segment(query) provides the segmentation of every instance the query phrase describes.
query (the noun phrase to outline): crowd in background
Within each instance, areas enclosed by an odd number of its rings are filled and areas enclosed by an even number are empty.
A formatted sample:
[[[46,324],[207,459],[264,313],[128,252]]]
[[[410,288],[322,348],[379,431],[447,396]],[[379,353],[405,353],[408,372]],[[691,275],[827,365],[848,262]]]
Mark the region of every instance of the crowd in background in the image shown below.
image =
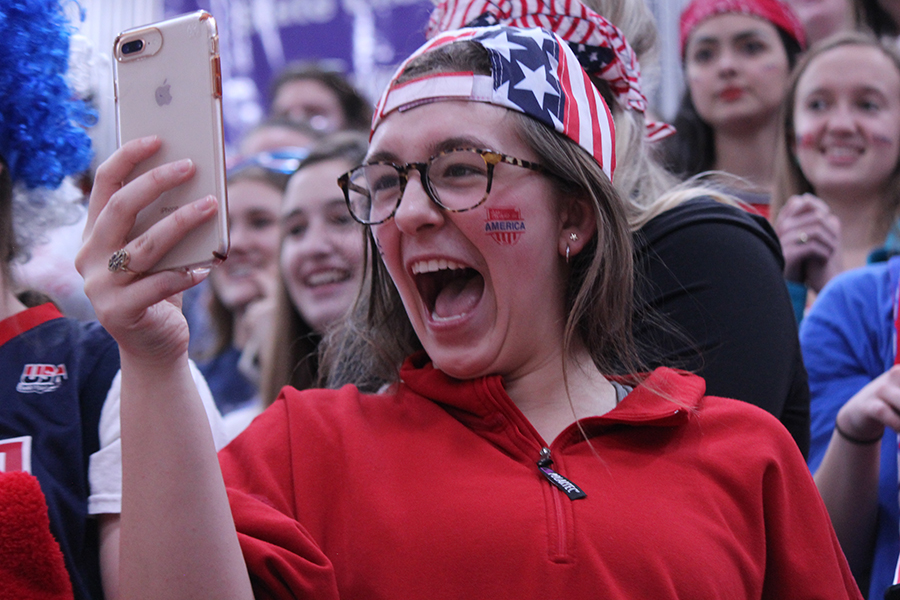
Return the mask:
[[[552,585],[614,590],[609,597],[704,597],[730,580],[741,597],[886,597],[900,562],[899,441],[900,425],[900,82],[900,3],[889,0],[692,0],[680,15],[678,49],[685,77],[684,96],[670,125],[650,105],[640,77],[659,57],[655,24],[643,0],[542,2],[436,1],[422,48],[402,65],[377,104],[354,86],[351,77],[310,60],[291,61],[271,82],[265,116],[237,144],[226,165],[231,253],[206,275],[178,281],[106,265],[112,228],[139,200],[186,176],[162,173],[153,188],[121,184],[129,168],[154,152],[153,144],[124,146],[96,170],[90,170],[90,104],[72,96],[65,78],[70,25],[57,0],[30,0],[0,11],[0,48],[23,59],[0,67],[0,379],[8,386],[0,395],[0,582],[18,597],[114,599],[136,589],[239,595],[337,597],[342,593],[447,597],[476,583],[553,596]],[[540,524],[509,505],[532,492],[514,470],[537,463],[552,527],[548,567],[527,555]],[[612,482],[603,519],[585,516],[576,500]],[[160,316],[174,305],[139,286],[151,279],[177,297],[184,328]],[[25,540],[47,562],[23,571],[9,540]],[[491,301],[485,335],[450,330]],[[460,529],[468,510],[474,524],[495,527],[521,548]],[[439,560],[470,569],[468,584],[456,573],[435,593]],[[176,554],[198,582],[174,583],[165,577]],[[28,54],[31,43],[56,46],[55,63]],[[550,218],[515,195],[561,207]],[[477,488],[495,481],[507,486],[486,502]],[[435,490],[414,491],[405,477],[428,477]],[[153,370],[168,347],[171,381]],[[610,533],[593,551],[580,547],[598,530]],[[565,569],[590,563],[591,585]],[[552,95],[566,103],[564,120],[547,108]],[[5,514],[11,498],[27,496],[31,505]],[[577,74],[575,84],[554,72],[562,63]],[[151,315],[125,324],[126,308]],[[406,569],[385,568],[395,552]],[[153,393],[167,395],[152,417]],[[555,399],[532,403],[535,390]],[[135,262],[141,250],[123,239]],[[200,535],[180,534],[195,521]],[[450,246],[459,260],[439,255]]]

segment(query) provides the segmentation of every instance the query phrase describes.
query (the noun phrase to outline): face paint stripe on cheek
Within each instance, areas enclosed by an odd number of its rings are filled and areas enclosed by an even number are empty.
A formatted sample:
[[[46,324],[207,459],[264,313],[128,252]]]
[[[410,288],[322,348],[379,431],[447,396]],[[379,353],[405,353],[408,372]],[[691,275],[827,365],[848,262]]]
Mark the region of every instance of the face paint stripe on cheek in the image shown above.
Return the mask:
[[[496,207],[492,208],[486,208],[485,234],[490,235],[498,245],[513,245],[517,243],[520,237],[526,231],[526,225],[519,209],[512,207]]]
[[[800,135],[795,136],[795,141],[798,148],[811,148],[815,147],[816,143],[816,136],[810,132],[806,134]]]

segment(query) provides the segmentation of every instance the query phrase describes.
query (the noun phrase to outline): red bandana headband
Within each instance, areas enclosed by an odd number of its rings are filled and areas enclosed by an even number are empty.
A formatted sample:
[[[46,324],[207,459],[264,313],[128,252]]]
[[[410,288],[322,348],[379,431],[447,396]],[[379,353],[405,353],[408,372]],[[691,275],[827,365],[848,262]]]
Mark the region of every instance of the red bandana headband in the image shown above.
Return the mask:
[[[449,100],[484,102],[526,114],[575,142],[593,156],[611,181],[615,167],[615,134],[612,116],[602,97],[567,44],[551,32],[537,28],[526,29],[500,26],[452,30],[434,37],[410,56],[399,68],[376,106],[372,128],[373,133],[384,118],[395,110],[404,111],[425,103]],[[432,73],[398,84],[397,80],[412,60],[425,53],[441,46],[464,40],[478,43],[489,53],[492,75],[478,75],[470,72]]]
[[[795,40],[802,50],[806,48],[806,39],[805,32],[801,23],[789,6],[780,0],[693,0],[682,13],[680,20],[680,52],[683,57],[688,38],[696,26],[710,17],[726,13],[737,13],[749,15],[764,19],[782,30]]]
[[[485,27],[499,24],[521,28],[539,27],[551,31],[568,43],[585,71],[607,82],[616,98],[625,107],[645,114],[648,102],[642,91],[640,66],[636,55],[620,30],[606,19],[577,0],[441,0],[432,13],[425,35],[430,38],[440,32],[467,27]],[[674,128],[663,123],[647,122],[647,134],[651,142],[674,134]]]

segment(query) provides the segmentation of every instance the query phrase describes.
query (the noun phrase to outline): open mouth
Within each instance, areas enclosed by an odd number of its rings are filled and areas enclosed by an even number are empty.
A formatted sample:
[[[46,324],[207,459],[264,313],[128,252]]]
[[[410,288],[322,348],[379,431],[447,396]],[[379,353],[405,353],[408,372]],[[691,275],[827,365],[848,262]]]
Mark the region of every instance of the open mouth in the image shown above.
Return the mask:
[[[484,292],[484,278],[477,270],[444,258],[417,262],[412,265],[412,271],[416,285],[420,295],[435,321],[445,321],[461,317],[477,305]]]

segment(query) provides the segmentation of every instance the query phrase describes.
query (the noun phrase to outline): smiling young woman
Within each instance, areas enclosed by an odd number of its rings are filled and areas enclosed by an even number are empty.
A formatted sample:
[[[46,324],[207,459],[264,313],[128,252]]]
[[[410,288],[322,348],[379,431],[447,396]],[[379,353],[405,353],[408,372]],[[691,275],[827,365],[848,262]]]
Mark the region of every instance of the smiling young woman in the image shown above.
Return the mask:
[[[702,378],[661,367],[648,375],[609,375],[636,366],[631,346],[632,248],[626,205],[611,184],[616,162],[612,115],[567,43],[546,30],[497,26],[448,32],[434,38],[401,67],[377,106],[368,159],[340,179],[351,215],[368,226],[373,260],[364,304],[358,304],[350,326],[336,342],[338,365],[379,369],[388,384],[377,394],[364,394],[351,384],[336,390],[284,390],[280,398],[217,458],[202,427],[194,391],[184,373],[187,330],[168,297],[197,281],[197,273],[128,274],[108,271],[108,257],[123,245],[126,229],[117,219],[190,176],[192,170],[169,164],[119,190],[114,183],[159,147],[154,138],[125,145],[99,172],[88,240],[78,260],[97,311],[122,347],[126,491],[129,510],[123,515],[121,580],[127,593],[157,598],[520,598],[603,595],[612,598],[713,597],[728,589],[744,597],[860,598],[808,471],[791,438],[772,416],[744,403],[704,395]],[[147,232],[156,243],[130,246],[132,268],[139,270],[194,225],[214,215],[216,203],[201,200]]]
[[[789,281],[818,293],[831,278],[843,271],[864,265],[873,253],[890,243],[888,236],[900,215],[900,58],[895,50],[862,33],[843,33],[829,39],[812,49],[796,67],[786,98],[777,157],[777,185],[772,204],[772,214],[786,258],[785,276]]]

